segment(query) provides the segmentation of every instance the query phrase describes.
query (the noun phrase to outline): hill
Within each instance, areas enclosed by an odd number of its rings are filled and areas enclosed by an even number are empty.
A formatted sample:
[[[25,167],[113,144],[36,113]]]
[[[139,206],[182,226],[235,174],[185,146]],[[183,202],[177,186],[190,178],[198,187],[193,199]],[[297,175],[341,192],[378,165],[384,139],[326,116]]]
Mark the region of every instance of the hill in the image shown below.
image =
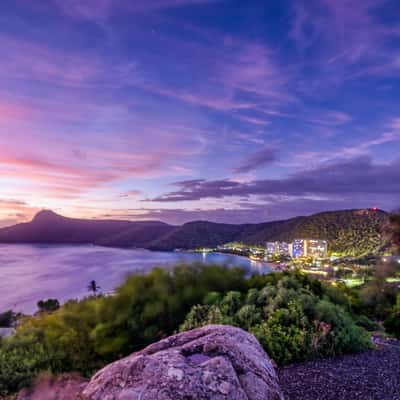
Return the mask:
[[[305,217],[299,217],[283,221],[274,222],[263,224],[259,224],[253,234],[248,231],[245,232],[241,240],[250,244],[261,244],[269,240],[274,240],[291,241],[296,238],[304,238],[327,239],[330,251],[337,252],[351,256],[356,256],[364,254],[377,252],[383,246],[383,240],[380,233],[381,228],[383,224],[388,218],[388,214],[379,210],[340,210],[320,213]]]
[[[66,218],[51,211],[40,211],[31,222],[0,229],[0,243],[90,243],[107,246],[124,247],[140,247],[155,250],[191,249],[202,247],[210,247],[234,241],[239,241],[249,244],[264,245],[266,241],[290,241],[296,238],[316,238],[327,239],[331,251],[353,256],[375,253],[384,245],[380,233],[380,228],[389,216],[382,210],[342,210],[320,213],[309,216],[297,217],[286,220],[254,224],[226,224],[203,221],[196,221],[176,226],[157,221],[142,221],[136,222],[112,220],[90,220]]]
[[[31,222],[18,224],[7,228],[0,229],[0,242],[5,243],[47,243],[96,244],[126,247],[146,247],[146,234],[148,240],[152,240],[159,234],[165,234],[167,230],[173,229],[173,226],[157,221],[142,221],[136,222],[112,220],[91,220],[67,218],[48,210],[45,210],[38,213]]]

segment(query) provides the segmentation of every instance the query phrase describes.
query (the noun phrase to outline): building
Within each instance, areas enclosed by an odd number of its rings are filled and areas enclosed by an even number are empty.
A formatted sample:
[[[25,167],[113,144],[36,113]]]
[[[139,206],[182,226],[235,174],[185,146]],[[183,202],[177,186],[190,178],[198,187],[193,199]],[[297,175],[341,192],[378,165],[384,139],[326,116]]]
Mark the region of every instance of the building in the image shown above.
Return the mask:
[[[279,250],[279,254],[281,255],[288,256],[289,254],[289,243],[285,242],[280,242]]]
[[[277,242],[267,242],[266,245],[266,251],[267,255],[276,255],[274,256],[281,255],[289,255],[289,244],[285,242],[281,242],[275,241]]]
[[[290,255],[294,258],[308,257],[313,258],[327,258],[327,250],[328,245],[326,240],[314,239],[295,239],[292,244],[291,249]]]
[[[328,245],[326,240],[311,239],[307,239],[309,240],[306,240],[306,255],[307,257],[318,258],[326,258],[327,256]]]
[[[266,251],[267,255],[274,255],[279,254],[279,242],[267,242],[266,245]]]
[[[306,249],[305,240],[303,239],[296,239],[292,242],[291,251],[291,257],[296,258],[305,257],[306,255]]]

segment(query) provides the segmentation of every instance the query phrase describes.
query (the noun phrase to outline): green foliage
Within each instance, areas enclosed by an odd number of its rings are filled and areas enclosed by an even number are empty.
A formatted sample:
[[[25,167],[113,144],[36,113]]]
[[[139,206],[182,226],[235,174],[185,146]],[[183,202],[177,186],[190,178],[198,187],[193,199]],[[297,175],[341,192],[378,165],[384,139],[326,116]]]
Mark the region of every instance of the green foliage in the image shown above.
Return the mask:
[[[387,332],[392,334],[399,339],[400,339],[400,294],[398,294],[397,298],[397,302],[389,314],[384,323],[385,328]]]
[[[399,263],[382,263],[375,266],[373,278],[360,288],[358,292],[360,311],[370,317],[381,319],[385,319],[391,311],[396,302],[396,296],[399,291],[397,286],[388,282],[387,283],[387,278],[395,275],[399,269]]]
[[[155,269],[150,274],[142,276],[131,276],[117,291],[117,295],[107,300],[102,310],[103,320],[92,334],[95,342],[100,353],[106,356],[131,352],[139,349],[174,332],[184,320],[193,305],[202,303],[206,296],[211,297],[210,292],[225,293],[231,289],[243,290],[246,284],[243,270],[237,269],[230,270],[216,266],[191,265],[193,266],[182,265],[175,268],[172,273],[162,269]]]
[[[379,324],[364,315],[361,315],[356,317],[356,324],[362,327],[368,331],[371,332],[379,330],[380,328]]]
[[[181,327],[181,331],[213,323],[229,324],[240,327],[254,333],[268,354],[277,362],[281,364],[324,356],[332,356],[349,352],[359,351],[368,347],[370,343],[369,335],[364,328],[357,324],[354,317],[351,313],[351,306],[347,296],[338,289],[324,285],[303,275],[287,274],[271,274],[267,276],[250,278],[249,285],[256,285],[243,293],[235,292],[229,292],[222,298],[215,297],[215,304],[200,305],[194,306]]]
[[[304,313],[299,304],[294,303],[290,303],[287,308],[280,308],[273,312],[266,320],[266,321],[254,326],[251,330],[258,339],[269,355],[277,362],[281,364],[285,364],[291,361],[308,358],[310,351],[310,333],[311,331]]]
[[[34,339],[23,338],[25,339],[18,339],[5,341],[0,344],[0,394],[7,394],[18,390],[27,385],[41,372],[48,369],[48,365],[53,357],[42,344],[37,343]]]
[[[45,300],[42,300],[38,301],[37,306],[40,312],[53,312],[60,308],[60,305],[58,300],[56,299],[49,299]]]

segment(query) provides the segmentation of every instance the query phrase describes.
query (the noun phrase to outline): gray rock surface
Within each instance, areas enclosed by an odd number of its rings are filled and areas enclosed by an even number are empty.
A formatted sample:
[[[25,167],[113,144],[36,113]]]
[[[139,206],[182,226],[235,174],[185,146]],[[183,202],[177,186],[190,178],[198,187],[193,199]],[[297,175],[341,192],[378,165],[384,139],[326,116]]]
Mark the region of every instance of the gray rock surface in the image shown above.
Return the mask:
[[[282,400],[283,396],[277,380],[277,376],[270,360],[254,336],[240,329],[221,325],[211,325],[172,336],[153,344],[142,350],[107,366],[94,375],[83,392],[82,398],[86,400],[200,400],[211,399],[220,400],[224,399],[237,400]]]

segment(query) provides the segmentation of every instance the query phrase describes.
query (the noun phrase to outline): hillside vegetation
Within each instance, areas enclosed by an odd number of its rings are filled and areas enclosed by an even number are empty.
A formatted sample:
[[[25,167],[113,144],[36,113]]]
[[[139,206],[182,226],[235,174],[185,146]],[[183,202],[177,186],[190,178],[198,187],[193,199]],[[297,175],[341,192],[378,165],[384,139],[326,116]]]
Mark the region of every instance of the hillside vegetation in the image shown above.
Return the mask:
[[[307,217],[301,217],[277,223],[263,224],[266,228],[246,237],[243,235],[242,239],[245,243],[254,244],[262,244],[268,240],[274,240],[291,241],[296,238],[309,238],[324,239],[328,240],[329,247],[329,251],[341,253],[342,255],[357,256],[367,254],[373,254],[380,250],[384,244],[381,232],[381,228],[388,219],[388,215],[382,211],[364,210],[345,210],[320,213]]]

